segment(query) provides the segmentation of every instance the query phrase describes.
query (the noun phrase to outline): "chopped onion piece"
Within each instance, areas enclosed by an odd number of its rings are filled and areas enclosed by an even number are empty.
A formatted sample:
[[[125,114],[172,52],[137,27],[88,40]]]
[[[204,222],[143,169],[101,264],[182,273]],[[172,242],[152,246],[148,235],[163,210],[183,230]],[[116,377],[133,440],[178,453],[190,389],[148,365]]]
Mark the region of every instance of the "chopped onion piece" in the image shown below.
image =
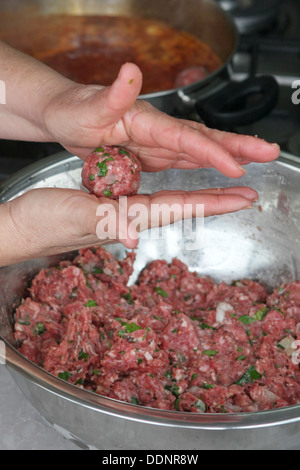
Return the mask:
[[[278,400],[278,399],[277,395],[272,392],[266,388],[264,391],[264,396],[268,401],[272,403],[276,403]]]
[[[234,285],[238,287],[243,287],[244,285],[242,282],[238,281],[236,281]]]
[[[104,267],[103,273],[109,276],[113,275],[112,274],[112,270],[111,269],[106,267],[105,269]]]
[[[200,399],[199,398],[195,405],[197,409],[199,412],[200,413],[205,413],[206,409],[206,404]]]
[[[217,304],[216,315],[216,322],[221,322],[224,320],[226,312],[234,309],[232,307],[230,304],[224,302]]]
[[[227,410],[233,413],[238,413],[242,412],[242,408],[240,406],[234,405],[228,402],[226,402],[224,406],[226,410]]]
[[[281,340],[279,343],[280,346],[284,348],[285,352],[288,356],[292,356],[293,354],[297,349],[298,348],[293,347],[293,342],[294,344],[295,340],[292,336],[289,335]]]

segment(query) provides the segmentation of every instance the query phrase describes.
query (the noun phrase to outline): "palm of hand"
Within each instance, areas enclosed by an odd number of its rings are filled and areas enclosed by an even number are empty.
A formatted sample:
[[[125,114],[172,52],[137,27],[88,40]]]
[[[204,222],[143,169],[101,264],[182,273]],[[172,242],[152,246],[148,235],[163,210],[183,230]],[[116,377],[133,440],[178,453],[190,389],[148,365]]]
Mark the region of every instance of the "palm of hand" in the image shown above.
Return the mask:
[[[142,74],[134,64],[126,64],[121,70],[119,76],[112,86],[108,87],[74,85],[69,92],[69,96],[63,95],[55,99],[48,108],[45,119],[49,134],[69,151],[83,159],[99,145],[119,145],[126,146],[140,158],[144,171],[161,171],[169,168],[188,169],[206,167],[213,167],[228,177],[238,178],[245,173],[240,166],[255,161],[262,163],[270,161],[278,157],[280,148],[253,137],[237,135],[209,129],[204,125],[189,121],[176,119],[161,112],[144,101],[138,99],[142,83]]]

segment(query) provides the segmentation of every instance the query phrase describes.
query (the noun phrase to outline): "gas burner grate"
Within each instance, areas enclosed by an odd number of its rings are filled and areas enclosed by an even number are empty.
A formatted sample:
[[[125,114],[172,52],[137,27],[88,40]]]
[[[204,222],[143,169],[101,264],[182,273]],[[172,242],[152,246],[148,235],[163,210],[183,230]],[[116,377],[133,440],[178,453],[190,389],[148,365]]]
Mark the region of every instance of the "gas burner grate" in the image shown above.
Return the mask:
[[[282,0],[217,0],[217,1],[223,9],[230,13],[234,20],[241,34],[251,34],[255,32],[261,32],[270,29],[276,21],[279,15],[280,8],[282,4]]]

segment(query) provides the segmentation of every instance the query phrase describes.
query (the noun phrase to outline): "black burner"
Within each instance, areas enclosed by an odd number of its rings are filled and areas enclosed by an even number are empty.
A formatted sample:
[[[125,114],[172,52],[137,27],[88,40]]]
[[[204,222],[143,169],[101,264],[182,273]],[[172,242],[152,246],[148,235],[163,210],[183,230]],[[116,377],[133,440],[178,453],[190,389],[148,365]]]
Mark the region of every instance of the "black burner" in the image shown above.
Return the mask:
[[[59,144],[51,143],[25,142],[18,141],[0,140],[0,183],[17,171],[34,162],[56,153],[64,149]]]
[[[281,0],[217,0],[221,7],[232,15],[241,34],[247,34],[268,29],[272,26],[277,19],[282,2]]]
[[[260,75],[271,75],[275,77],[280,87],[279,99],[277,105],[269,116],[250,125],[231,129],[236,132],[259,136],[269,141],[279,143],[282,149],[300,157],[300,105],[293,103],[292,97],[295,90],[293,86],[300,78],[300,0],[285,0],[281,1],[265,0],[221,0],[218,2],[226,8],[241,29],[241,24],[237,21],[243,17],[250,24],[251,18],[253,29],[248,31],[244,30],[241,34],[238,50],[234,57],[232,71],[232,79],[237,81]],[[269,17],[270,22],[266,21],[263,28],[260,26],[264,23],[258,19],[259,14],[263,19]]]

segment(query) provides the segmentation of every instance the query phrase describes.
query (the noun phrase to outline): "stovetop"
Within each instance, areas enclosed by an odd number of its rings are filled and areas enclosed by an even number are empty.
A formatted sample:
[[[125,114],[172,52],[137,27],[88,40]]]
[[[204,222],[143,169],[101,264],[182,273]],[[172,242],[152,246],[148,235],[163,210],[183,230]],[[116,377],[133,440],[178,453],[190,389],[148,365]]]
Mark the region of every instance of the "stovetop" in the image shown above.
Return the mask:
[[[273,75],[279,83],[280,89],[278,103],[269,116],[250,125],[231,129],[235,132],[252,135],[256,135],[269,141],[279,143],[283,150],[300,157],[300,105],[293,104],[292,96],[295,91],[292,87],[294,82],[300,79],[300,0],[216,0],[232,16],[240,31],[240,42],[232,64],[232,80],[239,80],[256,75]],[[16,142],[0,140],[0,183],[16,171],[35,161],[63,150],[59,144],[44,144],[28,142]]]
[[[233,59],[233,66],[234,78],[238,80],[255,75],[274,75],[280,87],[279,99],[277,105],[269,116],[251,125],[234,129],[238,132],[253,135],[257,135],[271,142],[278,142],[283,150],[300,157],[300,105],[293,104],[292,97],[296,90],[293,86],[295,82],[300,80],[300,0],[284,0],[279,3],[278,13],[273,21],[265,24],[263,28],[253,32],[241,35],[239,47]],[[256,0],[242,0],[234,3],[247,3],[256,2]],[[263,4],[274,3],[274,0],[269,0],[265,2],[259,1]]]

